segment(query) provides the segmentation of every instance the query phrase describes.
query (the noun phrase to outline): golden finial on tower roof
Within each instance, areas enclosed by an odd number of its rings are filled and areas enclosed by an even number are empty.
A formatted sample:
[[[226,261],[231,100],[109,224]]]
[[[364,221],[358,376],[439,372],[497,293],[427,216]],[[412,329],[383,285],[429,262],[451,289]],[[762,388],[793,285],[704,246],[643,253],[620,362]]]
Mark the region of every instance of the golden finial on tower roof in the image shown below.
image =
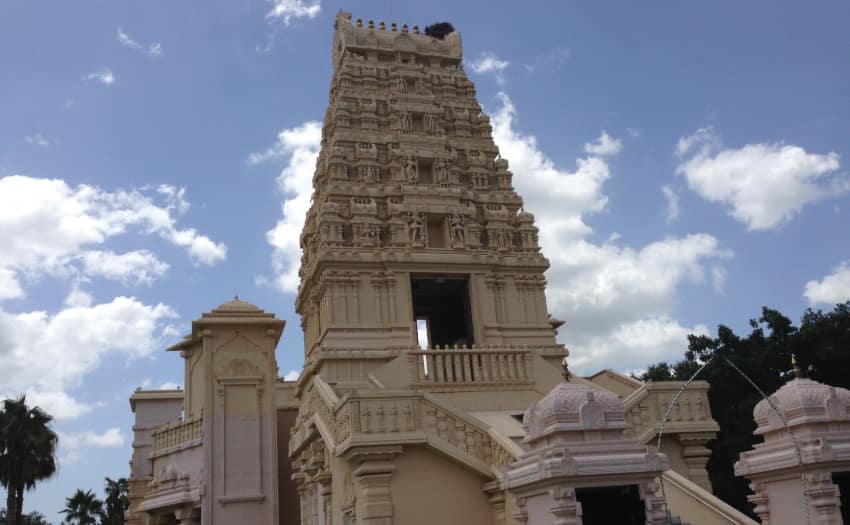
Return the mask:
[[[358,18],[356,22],[357,27],[363,28],[363,22],[362,18]]]
[[[796,379],[803,378],[803,373],[797,361],[796,356],[793,352],[791,355],[791,359],[792,371]]]
[[[379,29],[382,30],[386,30],[386,26],[384,21],[380,21],[379,25]]]
[[[396,22],[392,22],[391,25],[391,30],[392,32],[396,32],[397,30],[397,26]]]

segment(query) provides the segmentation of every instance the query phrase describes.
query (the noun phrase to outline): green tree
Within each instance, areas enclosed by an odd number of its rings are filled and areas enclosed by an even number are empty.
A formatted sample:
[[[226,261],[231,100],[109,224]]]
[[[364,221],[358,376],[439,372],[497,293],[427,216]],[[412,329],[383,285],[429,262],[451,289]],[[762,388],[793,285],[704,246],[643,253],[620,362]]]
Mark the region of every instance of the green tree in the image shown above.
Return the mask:
[[[732,362],[769,396],[794,376],[791,355],[795,356],[803,374],[815,380],[835,386],[850,388],[850,300],[827,312],[808,309],[803,315],[798,327],[778,311],[764,307],[760,318],[750,320],[750,333],[745,337],[738,336],[727,326],[719,325],[716,337],[690,335],[688,348],[683,360],[671,365],[664,362],[651,365],[639,378],[643,380],[687,380],[705,362],[711,361],[698,378],[710,382],[709,400],[712,412],[720,427],[717,437],[710,445],[712,453],[706,466],[716,495],[739,510],[752,514],[752,507],[746,499],[749,490],[747,481],[734,475],[733,467],[741,452],[751,449],[760,439],[754,436],[753,408],[762,398],[752,386],[725,361]]]
[[[46,519],[44,515],[34,511],[29,513],[22,515],[21,525],[51,525]],[[8,525],[8,521],[5,509],[0,509],[0,525]]]
[[[95,494],[90,490],[84,492],[80,489],[77,489],[73,496],[66,499],[65,509],[60,512],[66,515],[63,523],[78,525],[96,525],[98,518],[104,518],[103,506],[103,502],[96,498]]]
[[[56,459],[57,435],[50,427],[52,417],[37,407],[29,408],[24,395],[17,399],[6,399],[0,412],[0,483],[7,491],[7,512],[9,525],[23,525],[23,491],[33,489],[38,482],[48,478],[55,473],[57,464]]]
[[[128,480],[122,477],[114,480],[108,477],[105,480],[105,491],[106,497],[104,502],[105,510],[105,516],[101,525],[124,525],[124,513],[129,507],[129,500],[128,495],[129,489]]]

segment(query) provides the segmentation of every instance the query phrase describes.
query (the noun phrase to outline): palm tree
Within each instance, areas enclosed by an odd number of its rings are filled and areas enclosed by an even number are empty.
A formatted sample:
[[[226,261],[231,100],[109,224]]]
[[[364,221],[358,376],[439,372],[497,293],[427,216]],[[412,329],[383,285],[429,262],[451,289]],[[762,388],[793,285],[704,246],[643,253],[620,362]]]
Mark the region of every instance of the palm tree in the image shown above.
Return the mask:
[[[128,493],[129,489],[128,480],[122,477],[115,480],[105,477],[105,491],[106,495],[105,502],[105,516],[101,525],[124,525],[124,513],[128,509],[129,505]]]
[[[5,399],[0,414],[0,485],[7,489],[7,510],[9,525],[22,525],[23,493],[35,487],[36,483],[52,476],[57,469],[56,452],[58,438],[49,425],[53,418],[38,407],[27,408],[25,396],[16,399]]]
[[[80,489],[77,489],[73,496],[66,499],[66,504],[65,509],[60,512],[66,515],[63,523],[78,525],[95,525],[98,518],[104,517],[103,508],[103,502],[96,498],[95,494],[90,490],[84,492]]]

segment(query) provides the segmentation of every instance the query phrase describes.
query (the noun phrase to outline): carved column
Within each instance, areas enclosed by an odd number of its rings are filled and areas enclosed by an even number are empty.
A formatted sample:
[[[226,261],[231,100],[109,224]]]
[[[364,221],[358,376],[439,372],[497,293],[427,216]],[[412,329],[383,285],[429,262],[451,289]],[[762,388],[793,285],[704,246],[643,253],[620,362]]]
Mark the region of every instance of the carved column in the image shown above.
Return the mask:
[[[816,523],[826,525],[842,525],[840,498],[839,489],[833,484],[831,473],[827,471],[821,471],[816,473],[811,473],[806,475],[807,487],[806,494],[808,498],[809,506],[809,510]]]
[[[515,507],[512,513],[512,518],[520,525],[526,525],[528,522],[528,514],[526,506],[526,498],[522,497],[517,497],[515,501]]]
[[[179,525],[200,525],[201,521],[200,509],[189,507],[182,508],[175,511],[175,516]]]
[[[506,525],[506,508],[505,493],[501,489],[499,481],[494,481],[483,485],[483,490],[487,495],[493,511],[493,521],[494,525]]]
[[[575,489],[572,487],[556,487],[549,490],[553,503],[549,508],[554,517],[553,525],[580,525],[580,518],[581,508],[580,504],[576,499]]]
[[[760,482],[751,482],[750,487],[754,494],[748,496],[747,498],[754,506],[753,511],[759,518],[762,524],[763,525],[770,525],[770,519],[769,498],[764,484]]]
[[[395,467],[392,459],[402,451],[401,446],[388,446],[386,447],[367,447],[355,449],[346,454],[346,458],[354,464],[353,474],[359,488],[356,504],[357,523],[365,525],[392,525],[393,510],[390,483]]]
[[[682,446],[682,455],[684,460],[688,467],[688,477],[695,483],[710,492],[712,491],[710,480],[705,467],[712,451],[705,446],[714,437],[713,433],[701,433],[699,434],[678,434],[678,440]]]

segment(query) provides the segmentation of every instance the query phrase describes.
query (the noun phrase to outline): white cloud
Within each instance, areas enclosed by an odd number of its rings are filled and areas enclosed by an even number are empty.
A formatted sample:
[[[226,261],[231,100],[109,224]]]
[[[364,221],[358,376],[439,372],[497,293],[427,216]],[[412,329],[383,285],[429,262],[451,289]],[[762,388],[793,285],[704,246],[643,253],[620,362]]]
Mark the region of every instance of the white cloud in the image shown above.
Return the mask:
[[[707,281],[708,262],[722,260],[731,256],[712,235],[698,233],[679,238],[667,238],[636,248],[626,245],[617,234],[601,244],[592,243],[587,237],[593,232],[585,221],[587,216],[604,210],[608,203],[602,186],[611,175],[606,158],[594,155],[578,159],[574,171],[559,169],[539,147],[535,138],[516,131],[517,112],[508,96],[502,93],[500,97],[501,105],[493,114],[493,135],[503,157],[509,160],[514,183],[528,210],[535,214],[542,247],[552,264],[547,274],[547,295],[551,313],[566,320],[568,325],[561,329],[560,337],[571,350],[571,365],[578,371],[610,367],[622,370],[641,368],[659,359],[680,359],[687,345],[686,333],[704,330],[701,325],[686,327],[674,319],[679,287],[686,282],[702,283]],[[614,147],[605,150],[614,155]]]
[[[547,66],[549,69],[554,70],[560,69],[566,62],[570,58],[571,54],[568,49],[561,47],[557,47],[549,51],[537,55],[533,63],[525,64],[524,67],[528,72],[533,72],[541,66]]]
[[[668,222],[672,222],[678,218],[680,213],[679,200],[678,195],[673,188],[668,185],[664,185],[661,189],[666,201],[666,216]]]
[[[155,58],[161,56],[163,52],[161,44],[162,43],[156,42],[146,46],[134,40],[119,28],[117,30],[117,37],[119,42],[125,47],[142,53],[150,57]]]
[[[299,370],[290,370],[289,372],[285,374],[284,379],[286,381],[295,381],[300,377],[301,371]]]
[[[305,18],[311,19],[316,17],[321,11],[321,4],[320,0],[268,0],[273,6],[271,10],[266,14],[266,19],[277,20],[281,20],[285,25],[289,25],[292,19]]]
[[[91,73],[83,76],[83,80],[95,81],[100,83],[106,86],[111,86],[116,80],[115,76],[110,69],[107,68],[100,71]]]
[[[0,301],[7,299],[14,299],[22,297],[25,295],[22,287],[16,276],[16,273],[10,269],[0,267]]]
[[[156,191],[166,202],[157,202],[156,196],[137,190],[110,192],[88,185],[73,187],[61,180],[14,175],[0,178],[0,270],[0,298],[16,289],[9,283],[20,282],[20,275],[37,276],[43,274],[58,276],[88,275],[112,278],[125,282],[148,283],[166,271],[168,265],[145,249],[118,255],[110,251],[91,250],[113,237],[134,230],[144,234],[157,234],[172,243],[186,249],[195,264],[213,265],[226,257],[226,245],[216,243],[192,229],[180,229],[176,227],[177,216],[188,209],[183,190],[161,185]]]
[[[0,395],[13,396],[23,392],[58,419],[74,418],[92,408],[71,398],[67,391],[79,385],[86,374],[97,368],[104,357],[111,354],[118,354],[133,358],[146,357],[164,344],[161,332],[164,321],[176,317],[175,311],[163,304],[146,305],[131,297],[116,297],[111,302],[90,306],[69,306],[52,315],[44,311],[13,313],[0,311]]]
[[[285,195],[281,206],[282,214],[275,227],[266,234],[267,242],[273,246],[272,264],[275,274],[272,280],[275,286],[283,291],[290,292],[296,291],[299,283],[298,271],[301,257],[300,235],[309,206],[312,192],[312,180],[321,140],[321,122],[309,121],[300,126],[279,132],[277,142],[264,152],[251,154],[248,160],[249,164],[255,164],[281,158],[288,157],[288,163],[277,178],[278,189]]]
[[[39,131],[33,135],[24,137],[25,142],[29,144],[34,145],[45,147],[50,145],[50,141],[43,136]]]
[[[60,452],[65,452],[61,459],[65,462],[75,462],[82,458],[82,454],[81,449],[87,448],[122,447],[125,443],[125,438],[120,428],[116,427],[112,427],[100,433],[90,431],[75,433],[70,433],[58,432],[59,439],[58,443]]]
[[[87,251],[82,254],[83,268],[87,275],[103,277],[121,282],[125,284],[152,284],[154,280],[164,274],[170,266],[161,260],[154,254],[147,250],[137,250],[121,254],[117,254],[111,251]]]
[[[166,383],[162,383],[159,387],[160,390],[176,390],[181,388],[180,384],[175,382],[164,382]]]
[[[486,74],[490,73],[494,74],[499,84],[503,84],[505,79],[502,74],[505,69],[509,66],[510,62],[501,59],[491,52],[483,52],[478,59],[472,61],[469,64],[473,71],[478,74]]]
[[[825,154],[810,153],[801,147],[782,143],[748,144],[738,149],[723,149],[720,140],[712,128],[701,128],[692,135],[680,138],[675,150],[681,161],[675,170],[686,179],[689,187],[706,200],[727,206],[729,215],[747,226],[747,230],[762,230],[775,228],[795,217],[806,204],[843,194],[850,191],[850,181],[844,176],[832,176],[840,167],[838,154],[832,152]]]
[[[832,273],[826,276],[819,281],[815,280],[808,281],[805,286],[804,295],[808,300],[810,305],[821,304],[827,304],[832,305],[840,303],[850,300],[850,261],[845,261],[833,269]]]
[[[584,148],[585,152],[592,155],[601,156],[611,156],[619,154],[622,150],[623,146],[621,140],[610,136],[604,129],[594,143],[585,143]]]

